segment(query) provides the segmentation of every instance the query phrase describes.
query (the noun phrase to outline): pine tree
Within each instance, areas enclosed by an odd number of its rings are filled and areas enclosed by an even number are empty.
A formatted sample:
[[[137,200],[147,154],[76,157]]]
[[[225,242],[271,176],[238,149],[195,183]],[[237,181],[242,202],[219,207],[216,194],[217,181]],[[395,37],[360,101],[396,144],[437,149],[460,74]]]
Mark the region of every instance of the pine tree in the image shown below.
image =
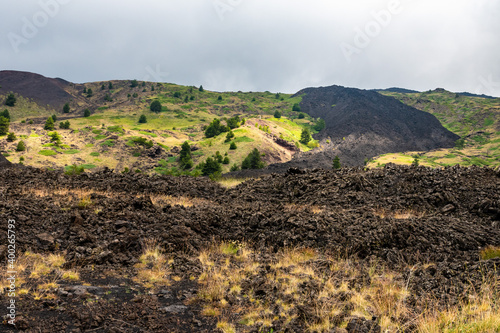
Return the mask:
[[[312,138],[310,133],[308,129],[306,128],[305,128],[302,130],[300,142],[307,145],[311,140]]]
[[[229,157],[227,156],[223,159],[222,164],[226,164],[226,165],[230,163]]]
[[[16,151],[25,151],[26,149],[26,147],[24,141],[19,141],[19,142],[16,148]]]
[[[9,129],[10,123],[9,119],[6,118],[2,116],[0,116],[0,135],[5,135],[8,133]]]
[[[50,139],[51,137],[51,142],[53,142],[56,146],[60,146],[62,142],[61,141],[61,137],[58,132],[54,131],[56,132],[49,133]]]
[[[226,136],[225,142],[230,142],[235,136],[233,132],[231,131],[229,131]]]
[[[214,159],[212,157],[208,157],[206,161],[202,164],[202,175],[205,176],[209,176],[213,174],[218,173],[222,171],[221,165]]]
[[[274,118],[278,118],[277,119],[281,118],[282,115],[280,111],[276,110],[274,114]]]
[[[7,97],[6,102],[5,100],[5,105],[12,107],[16,105],[15,104],[17,100],[14,94],[12,93],[10,93]]]
[[[200,85],[199,91],[202,92],[204,92],[204,89],[202,85]]]
[[[181,167],[185,169],[189,169],[193,167],[193,163],[192,159],[191,148],[188,141],[186,141],[182,144],[181,148],[180,157],[180,163]]]
[[[112,82],[109,82],[108,87],[109,90],[113,89],[113,86]]]
[[[248,155],[242,163],[241,169],[260,169],[264,168],[265,164],[264,163],[261,159],[261,157],[260,153],[257,148],[254,148],[252,152]]]
[[[150,104],[150,110],[153,112],[157,113],[161,112],[162,108],[162,106],[161,104],[157,99]]]
[[[145,115],[141,115],[138,122],[141,123],[147,123],[147,119]]]
[[[341,165],[339,157],[336,155],[333,160],[333,164],[332,168],[335,169],[340,169],[341,167]]]
[[[15,134],[16,133],[10,132],[9,132],[7,136],[7,141],[12,142],[16,140],[17,138]]]
[[[236,142],[231,142],[230,147],[230,148],[228,149],[233,150],[237,149],[237,147],[235,143]]]
[[[1,114],[0,112],[0,117],[2,117],[2,116],[6,118],[10,121],[11,118],[10,115],[9,111],[6,108]]]
[[[84,112],[84,117],[90,117],[91,113],[89,109],[85,109]]]
[[[69,113],[70,111],[70,107],[68,103],[66,103],[63,108],[63,113]]]
[[[54,130],[54,121],[52,117],[48,117],[48,119],[47,119],[45,124],[44,127],[45,130]]]

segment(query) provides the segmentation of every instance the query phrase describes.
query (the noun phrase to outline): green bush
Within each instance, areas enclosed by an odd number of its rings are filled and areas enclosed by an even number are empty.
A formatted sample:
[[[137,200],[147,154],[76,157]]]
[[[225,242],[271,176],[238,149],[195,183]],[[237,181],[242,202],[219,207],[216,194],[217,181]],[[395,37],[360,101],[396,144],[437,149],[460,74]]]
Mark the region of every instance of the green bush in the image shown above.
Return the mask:
[[[11,117],[9,112],[6,108],[4,111],[0,113],[0,117],[2,117],[7,118],[10,122]]]
[[[48,117],[48,119],[47,119],[45,124],[44,127],[45,130],[54,130],[54,119],[52,117]]]
[[[145,115],[141,115],[138,122],[141,123],[147,123],[147,119]]]
[[[229,149],[232,150],[238,149],[237,148],[237,147],[235,143],[236,142],[231,142]]]
[[[63,113],[68,113],[70,112],[70,108],[69,103],[66,103],[63,107]]]
[[[243,160],[241,168],[244,169],[260,169],[264,168],[265,164],[264,163],[261,159],[261,155],[257,148],[252,149],[254,150]]]
[[[282,117],[282,115],[280,111],[276,110],[274,114],[274,118],[277,118],[278,119]]]
[[[304,128],[301,133],[301,137],[300,142],[306,145],[312,140],[311,134],[307,128]]]
[[[297,103],[295,103],[292,108],[292,111],[295,111],[300,112],[301,110],[301,108],[299,104]]]
[[[90,156],[96,157],[100,156],[100,153],[98,152],[92,152],[91,151]]]
[[[9,131],[10,123],[9,119],[2,116],[0,116],[0,135],[7,135],[8,131]]]
[[[136,144],[141,145],[145,147],[150,148],[154,145],[153,141],[151,140],[148,141],[146,138],[142,137],[138,137],[133,139],[132,138],[132,142]]]
[[[65,168],[66,169],[65,174],[71,176],[79,175],[83,173],[84,171],[84,167],[82,166],[78,166],[75,164],[74,164],[70,166]]]
[[[340,160],[338,156],[335,156],[333,160],[332,168],[335,169],[340,169],[341,167],[341,165]]]
[[[162,106],[161,104],[157,99],[150,104],[150,110],[153,112],[157,113],[161,112],[162,108]]]
[[[85,109],[84,112],[84,117],[90,117],[91,113],[89,109]]]
[[[17,100],[14,94],[12,93],[10,93],[7,97],[6,102],[5,100],[5,105],[12,107],[16,105],[14,104],[18,101]]]
[[[299,113],[298,118],[299,119],[304,119],[305,118],[305,114],[303,113]]]
[[[191,148],[188,141],[186,141],[182,144],[180,154],[180,164],[183,169],[191,169],[193,166],[192,156],[191,152]]]
[[[24,141],[19,141],[19,142],[16,148],[16,151],[25,151],[26,149],[26,147]]]
[[[16,133],[10,132],[9,132],[7,136],[7,141],[12,142],[16,140],[17,138],[18,137],[14,134]]]

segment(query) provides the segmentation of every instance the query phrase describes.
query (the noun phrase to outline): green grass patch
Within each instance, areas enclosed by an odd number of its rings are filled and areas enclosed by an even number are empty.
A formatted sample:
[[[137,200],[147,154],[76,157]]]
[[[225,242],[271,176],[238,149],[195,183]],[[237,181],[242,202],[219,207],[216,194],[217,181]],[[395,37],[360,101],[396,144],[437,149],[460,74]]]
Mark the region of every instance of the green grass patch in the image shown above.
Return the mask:
[[[144,131],[140,131],[139,133],[145,135],[152,136],[150,137],[155,137],[159,136],[157,134]]]
[[[90,143],[88,144],[86,144],[85,147],[88,148],[94,147],[94,144]]]
[[[99,152],[91,152],[90,155],[91,156],[97,157],[101,155],[100,154]]]
[[[37,153],[44,156],[52,156],[57,155],[57,152],[56,152],[52,150],[42,150]]]
[[[56,145],[53,143],[49,143],[42,145],[42,147],[53,147]]]
[[[106,138],[108,136],[104,135],[98,135],[93,138],[96,140],[101,140]]]
[[[116,126],[111,126],[107,127],[107,130],[110,132],[122,134],[124,133],[124,129],[119,125],[114,125]]]
[[[254,142],[255,140],[246,136],[240,136],[242,137],[237,137],[232,140],[236,143],[247,142]]]
[[[102,146],[113,147],[115,145],[115,141],[113,140],[107,140],[101,144]]]
[[[63,153],[66,154],[75,154],[80,153],[80,151],[76,149],[71,149],[67,150],[64,150]]]
[[[97,134],[101,134],[102,132],[102,130],[99,130],[95,129],[97,130],[92,130],[92,133]]]
[[[81,166],[85,169],[92,169],[96,168],[96,165],[92,164],[82,164]]]

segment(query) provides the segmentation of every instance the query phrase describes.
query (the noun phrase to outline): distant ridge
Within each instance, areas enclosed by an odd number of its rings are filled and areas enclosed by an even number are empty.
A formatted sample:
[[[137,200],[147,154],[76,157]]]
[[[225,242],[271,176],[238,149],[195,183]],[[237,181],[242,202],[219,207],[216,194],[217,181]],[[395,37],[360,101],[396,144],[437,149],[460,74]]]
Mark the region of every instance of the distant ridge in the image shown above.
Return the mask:
[[[373,89],[370,91],[383,91],[399,93],[420,93],[419,91],[402,88],[394,87],[390,88],[384,89]]]
[[[456,94],[458,94],[463,96],[472,97],[477,97],[491,99],[495,99],[499,97],[495,97],[483,94],[479,95],[480,94],[475,94],[467,92],[460,92]]]

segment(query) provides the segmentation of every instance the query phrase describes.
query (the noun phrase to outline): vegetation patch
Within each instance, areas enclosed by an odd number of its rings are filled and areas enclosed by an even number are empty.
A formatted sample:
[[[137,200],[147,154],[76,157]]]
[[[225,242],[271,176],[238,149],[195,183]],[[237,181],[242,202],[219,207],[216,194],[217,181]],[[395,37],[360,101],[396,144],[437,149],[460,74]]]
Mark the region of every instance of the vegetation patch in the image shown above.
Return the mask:
[[[56,152],[52,150],[42,150],[37,153],[44,156],[52,156],[57,155],[57,152]]]

